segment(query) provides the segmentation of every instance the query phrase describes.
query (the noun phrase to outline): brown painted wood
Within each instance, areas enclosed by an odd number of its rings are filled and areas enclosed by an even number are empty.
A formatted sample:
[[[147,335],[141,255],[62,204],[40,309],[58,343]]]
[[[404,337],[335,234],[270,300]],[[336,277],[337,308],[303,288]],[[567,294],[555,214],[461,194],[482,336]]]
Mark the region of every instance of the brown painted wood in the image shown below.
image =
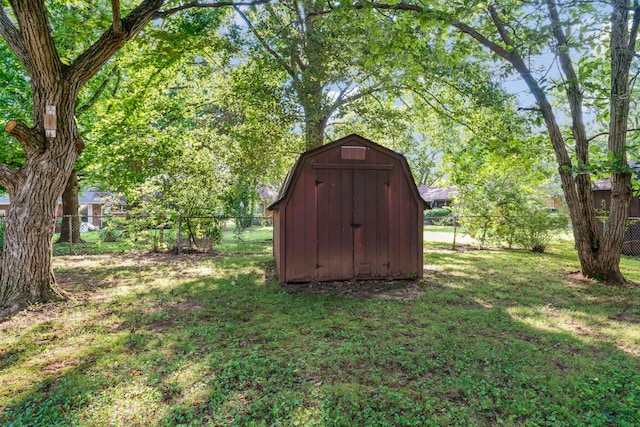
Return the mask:
[[[387,219],[388,201],[388,173],[384,171],[354,171],[354,276],[358,278],[371,278],[387,276],[389,263],[388,242],[388,223]]]
[[[420,197],[404,157],[357,135],[352,135],[303,154],[287,177],[278,199],[268,208],[274,212],[274,253],[280,282],[292,282],[401,277],[421,277],[423,252],[422,243],[422,216],[425,205]],[[344,145],[366,148],[349,150],[367,155],[344,155]]]
[[[315,169],[354,169],[377,170],[389,170],[393,169],[393,164],[355,164],[347,163],[349,164],[331,163],[313,163],[312,166]]]

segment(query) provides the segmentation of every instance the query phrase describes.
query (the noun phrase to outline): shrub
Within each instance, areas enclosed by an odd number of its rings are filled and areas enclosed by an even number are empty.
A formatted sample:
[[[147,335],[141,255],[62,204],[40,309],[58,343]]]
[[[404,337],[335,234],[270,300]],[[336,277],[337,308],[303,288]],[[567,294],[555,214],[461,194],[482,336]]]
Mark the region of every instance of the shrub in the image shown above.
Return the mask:
[[[123,232],[121,228],[122,219],[115,217],[111,217],[109,218],[105,218],[103,221],[102,227],[100,231],[100,240],[104,242],[115,242],[120,240],[122,236]]]
[[[452,221],[452,211],[447,208],[435,208],[430,210],[425,211],[424,216],[424,223],[427,225],[451,225]]]
[[[435,209],[427,210],[424,215],[426,217],[443,217],[450,216],[452,212],[449,209],[445,208],[433,208]]]
[[[488,181],[485,185],[470,186],[465,192],[465,213],[463,221],[469,235],[478,240],[480,247],[490,244],[505,244],[509,247],[515,245],[529,249],[535,252],[544,252],[553,232],[568,226],[568,216],[549,211],[534,192],[507,179]]]
[[[567,227],[569,223],[568,216],[563,214],[555,214],[537,206],[529,206],[526,215],[516,228],[514,234],[514,243],[518,245],[529,249],[535,252],[544,252],[548,243],[552,236],[553,232]]]

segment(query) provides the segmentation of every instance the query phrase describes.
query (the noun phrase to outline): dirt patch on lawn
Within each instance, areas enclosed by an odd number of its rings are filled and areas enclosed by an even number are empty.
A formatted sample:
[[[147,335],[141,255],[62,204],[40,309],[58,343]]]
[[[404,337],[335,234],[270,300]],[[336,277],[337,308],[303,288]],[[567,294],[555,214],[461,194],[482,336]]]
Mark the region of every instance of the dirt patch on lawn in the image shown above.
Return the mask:
[[[483,249],[477,246],[470,244],[456,244],[455,249],[450,248],[445,248],[425,247],[423,250],[424,253],[431,252],[445,253],[458,252],[480,251],[483,250],[497,250],[500,248],[485,248]]]
[[[298,283],[289,283],[281,285],[290,293],[306,293],[339,296],[344,296],[365,299],[373,299],[377,298],[382,299],[413,300],[423,295],[429,286],[424,280],[359,280]]]

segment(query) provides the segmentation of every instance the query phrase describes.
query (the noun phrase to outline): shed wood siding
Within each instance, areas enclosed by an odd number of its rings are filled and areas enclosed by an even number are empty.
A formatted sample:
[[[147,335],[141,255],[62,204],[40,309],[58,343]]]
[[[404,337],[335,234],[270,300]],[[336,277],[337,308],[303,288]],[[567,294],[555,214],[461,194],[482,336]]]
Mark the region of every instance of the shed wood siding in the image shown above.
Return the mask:
[[[605,212],[608,212],[610,207],[611,201],[611,190],[610,189],[606,190],[593,190],[595,208],[599,210],[603,208]],[[629,210],[629,218],[636,218],[640,217],[640,198],[635,196],[631,198]]]
[[[420,197],[404,157],[356,135],[352,135],[303,154],[288,176],[278,199],[270,207],[274,212],[274,253],[280,282],[294,282],[422,276],[423,263],[422,232],[422,218],[424,203]]]

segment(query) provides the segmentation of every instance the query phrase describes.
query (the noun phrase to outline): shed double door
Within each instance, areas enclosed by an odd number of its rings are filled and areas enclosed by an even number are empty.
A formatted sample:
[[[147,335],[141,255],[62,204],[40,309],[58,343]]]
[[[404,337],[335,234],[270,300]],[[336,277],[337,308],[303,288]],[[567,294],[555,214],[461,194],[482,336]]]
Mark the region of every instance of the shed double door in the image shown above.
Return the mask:
[[[389,217],[388,213],[389,193],[389,168],[375,168],[376,165],[354,165],[361,168],[342,167],[316,168],[317,244],[317,264],[318,280],[335,280],[357,278],[370,278],[389,275]]]

